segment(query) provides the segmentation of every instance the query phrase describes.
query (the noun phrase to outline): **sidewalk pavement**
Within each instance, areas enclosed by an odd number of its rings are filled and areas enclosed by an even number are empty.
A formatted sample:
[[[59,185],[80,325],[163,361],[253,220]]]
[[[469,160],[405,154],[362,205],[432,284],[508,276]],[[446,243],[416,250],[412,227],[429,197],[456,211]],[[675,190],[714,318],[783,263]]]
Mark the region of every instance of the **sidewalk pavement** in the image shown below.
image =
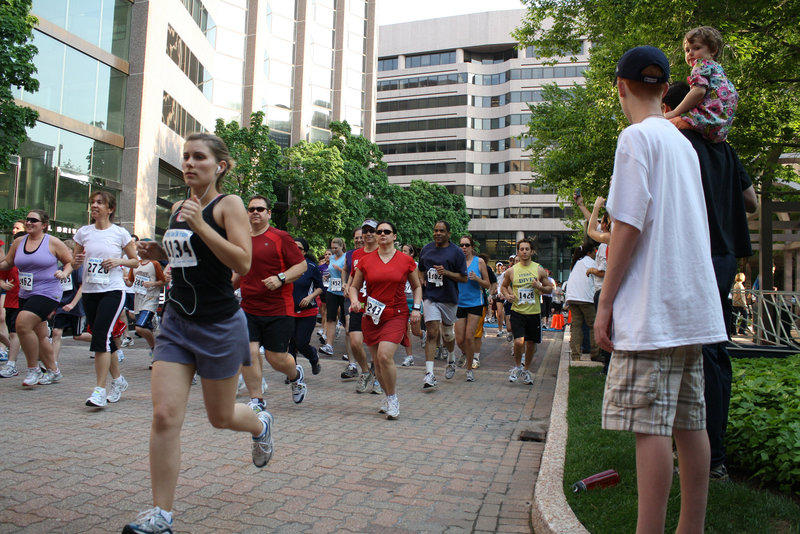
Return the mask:
[[[497,330],[488,327],[475,383],[465,383],[465,371],[459,368],[453,380],[445,380],[443,362],[436,361],[438,391],[423,393],[424,364],[418,340],[413,341],[417,364],[409,369],[398,366],[405,354],[401,347],[396,356],[401,419],[392,422],[377,413],[382,397],[354,392],[355,380],[343,381],[338,376],[346,365],[339,357],[322,358],[322,374],[314,376],[303,358],[309,394],[301,405],[294,405],[282,374],[267,370],[269,408],[275,418],[274,434],[276,453],[263,471],[251,465],[249,435],[213,429],[205,418],[200,385],[192,387],[182,435],[183,456],[175,503],[175,531],[196,533],[327,532],[531,532],[531,504],[544,444],[541,440],[548,426],[562,341],[562,332],[546,332],[532,368],[536,370],[534,386],[508,382],[511,344],[495,336]],[[59,384],[23,389],[24,357],[20,357],[20,377],[0,379],[0,393],[4,406],[0,422],[0,532],[116,532],[151,505],[148,462],[148,441],[151,413],[147,350],[142,338],[126,350],[123,373],[130,384],[121,401],[97,412],[83,405],[94,384],[94,371],[87,345],[65,340],[59,362],[65,377]],[[345,352],[341,336],[334,345],[338,356]]]

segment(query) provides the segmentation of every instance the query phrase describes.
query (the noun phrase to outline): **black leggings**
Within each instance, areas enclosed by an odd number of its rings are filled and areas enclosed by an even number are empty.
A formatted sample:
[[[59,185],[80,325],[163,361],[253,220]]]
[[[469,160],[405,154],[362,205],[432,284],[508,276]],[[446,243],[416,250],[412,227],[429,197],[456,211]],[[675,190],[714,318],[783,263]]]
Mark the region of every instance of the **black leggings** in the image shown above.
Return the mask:
[[[112,338],[113,327],[123,308],[125,301],[125,293],[121,290],[98,293],[83,293],[82,300],[86,316],[86,320],[92,331],[92,338],[90,346],[90,350],[97,353],[108,352],[114,353],[118,348]]]
[[[295,317],[295,330],[293,338],[290,340],[288,352],[292,354],[296,360],[298,352],[307,358],[311,363],[315,362],[319,359],[316,348],[310,345],[311,336],[316,325],[316,316],[308,317]]]

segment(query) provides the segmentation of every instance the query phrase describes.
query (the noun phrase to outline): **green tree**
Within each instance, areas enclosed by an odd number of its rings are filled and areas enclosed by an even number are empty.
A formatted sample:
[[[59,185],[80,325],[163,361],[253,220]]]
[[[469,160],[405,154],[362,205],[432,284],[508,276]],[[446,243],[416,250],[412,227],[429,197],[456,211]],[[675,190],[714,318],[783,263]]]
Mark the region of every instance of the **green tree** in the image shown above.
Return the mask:
[[[289,231],[294,235],[304,237],[314,249],[315,253],[325,248],[331,237],[339,236],[343,232],[345,207],[342,197],[345,186],[344,163],[338,149],[319,142],[310,143],[303,141],[285,151],[285,168],[281,174],[282,182],[288,186],[290,191],[289,215]]]
[[[275,200],[274,186],[273,182],[277,179],[281,167],[282,157],[281,149],[273,139],[269,138],[269,128],[264,122],[264,113],[260,111],[251,114],[249,127],[242,127],[235,121],[226,124],[221,118],[216,121],[215,134],[225,142],[236,165],[227,175],[223,192],[239,195],[246,202],[252,195],[259,194],[265,196],[274,204]]]
[[[401,192],[396,203],[396,217],[395,222],[398,227],[400,241],[404,243],[410,243],[418,246],[426,244],[432,240],[433,228],[437,220],[444,220],[450,223],[452,235],[454,239],[466,233],[470,218],[466,211],[464,196],[450,194],[445,187],[439,184],[435,184],[422,180],[413,180],[407,189],[400,188]]]
[[[521,44],[534,46],[541,57],[550,58],[577,52],[585,38],[592,42],[585,87],[547,88],[545,98],[549,101],[531,107],[532,117],[529,126],[532,167],[537,185],[555,189],[562,199],[570,199],[574,188],[581,188],[589,203],[598,195],[607,193],[617,135],[627,124],[619,106],[616,92],[612,86],[616,61],[626,49],[647,43],[664,50],[671,62],[673,80],[684,80],[690,70],[683,60],[682,43],[685,32],[698,25],[713,25],[721,31],[727,42],[719,60],[739,91],[740,103],[729,139],[757,185],[764,179],[797,179],[790,168],[778,164],[780,153],[798,151],[800,125],[800,27],[797,23],[800,1],[694,2],[687,0],[570,0],[525,0],[528,10],[526,17],[513,35]]]
[[[383,155],[376,144],[359,135],[352,135],[350,125],[346,122],[332,121],[330,125],[332,137],[329,145],[337,148],[343,160],[346,185],[342,192],[341,199],[345,205],[342,217],[345,233],[348,240],[352,229],[360,226],[366,217],[383,218],[392,213],[386,211],[385,199],[390,192],[385,170],[387,165],[382,159]]]
[[[451,223],[454,236],[465,232],[469,219],[463,197],[449,193],[445,187],[420,180],[413,180],[408,188],[389,183],[386,173],[386,164],[383,160],[383,155],[378,146],[362,136],[353,136],[348,122],[332,122],[330,126],[332,133],[331,146],[337,147],[343,155],[346,185],[342,193],[345,213],[343,217],[345,233],[349,240],[351,229],[358,227],[366,217],[391,221],[397,226],[399,241],[418,245],[428,243],[432,238],[432,231],[435,221],[442,219]]]
[[[12,87],[21,88],[28,92],[36,92],[39,87],[39,82],[33,76],[36,70],[32,60],[38,51],[36,47],[29,42],[32,38],[32,30],[38,19],[30,15],[31,0],[3,0],[0,4],[0,167],[5,168],[10,156],[19,153],[19,147],[27,139],[26,128],[34,126],[39,114],[32,109],[18,106],[14,103]]]

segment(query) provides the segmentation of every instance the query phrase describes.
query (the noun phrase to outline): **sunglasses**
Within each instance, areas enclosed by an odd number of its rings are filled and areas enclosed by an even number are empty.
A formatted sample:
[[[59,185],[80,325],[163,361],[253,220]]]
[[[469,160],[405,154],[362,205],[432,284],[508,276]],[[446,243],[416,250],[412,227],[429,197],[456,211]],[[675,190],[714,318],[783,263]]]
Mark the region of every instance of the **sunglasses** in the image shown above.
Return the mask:
[[[248,212],[250,213],[257,212],[261,213],[266,211],[268,209],[265,207],[258,206],[256,207],[248,207]]]
[[[376,234],[381,235],[390,235],[394,233],[391,229],[385,229],[381,230],[377,230],[376,233]]]
[[[376,231],[374,228],[370,227],[363,227],[362,229],[362,233],[375,233]]]
[[[464,248],[462,247],[468,247],[472,246],[468,243],[461,243],[460,246],[460,247]]]
[[[31,223],[38,223],[43,222],[39,219],[31,217],[27,217],[26,220],[26,222]]]

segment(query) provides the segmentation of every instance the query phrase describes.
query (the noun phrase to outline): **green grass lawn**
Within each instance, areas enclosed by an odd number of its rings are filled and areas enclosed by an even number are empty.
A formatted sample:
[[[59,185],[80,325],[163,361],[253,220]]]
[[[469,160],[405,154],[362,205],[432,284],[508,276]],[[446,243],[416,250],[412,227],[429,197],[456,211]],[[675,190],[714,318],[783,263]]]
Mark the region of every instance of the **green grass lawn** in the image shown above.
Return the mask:
[[[602,430],[600,426],[604,379],[597,368],[573,367],[570,371],[570,384],[568,417],[569,431],[564,478],[564,489],[568,501],[580,521],[594,534],[635,532],[637,512],[635,454],[635,442],[633,433]],[[800,534],[800,505],[789,497],[756,488],[735,478],[731,483],[710,482],[706,532],[725,534],[765,533]],[[578,480],[608,469],[616,469],[620,475],[621,483],[614,487],[579,493],[572,493],[571,485]],[[675,478],[670,496],[666,522],[666,532],[674,532],[677,525],[680,505],[679,480]]]

